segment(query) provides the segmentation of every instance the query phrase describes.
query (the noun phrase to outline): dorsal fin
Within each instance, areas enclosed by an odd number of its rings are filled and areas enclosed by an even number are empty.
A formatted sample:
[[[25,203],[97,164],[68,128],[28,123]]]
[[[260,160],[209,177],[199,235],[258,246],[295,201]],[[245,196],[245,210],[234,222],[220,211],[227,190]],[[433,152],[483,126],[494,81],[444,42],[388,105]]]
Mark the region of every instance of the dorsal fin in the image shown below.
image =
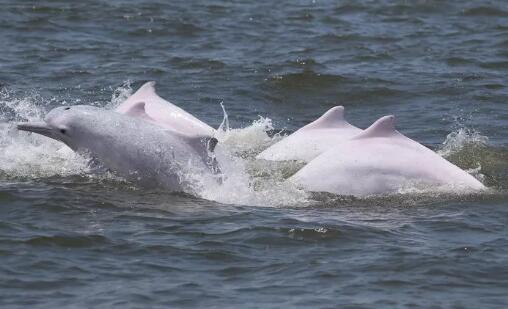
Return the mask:
[[[331,128],[343,126],[351,126],[344,118],[344,106],[335,106],[327,111],[320,117],[314,121],[302,128],[303,129]]]
[[[132,96],[137,95],[145,95],[143,96],[150,95],[156,95],[156,91],[155,87],[156,83],[155,81],[149,81],[142,85]]]
[[[395,122],[395,116],[389,115],[380,118],[376,121],[369,127],[355,137],[355,139],[364,138],[385,137],[389,137],[399,133],[396,131],[394,126]]]
[[[155,98],[159,98],[155,90],[155,81],[149,81],[144,84],[133,94],[118,106],[116,107],[115,111],[121,113],[125,114],[136,104],[143,102],[152,102]]]
[[[147,121],[154,122],[154,119],[152,118],[146,113],[145,108],[145,102],[137,102],[129,107],[125,112],[125,115],[136,118],[139,118]]]

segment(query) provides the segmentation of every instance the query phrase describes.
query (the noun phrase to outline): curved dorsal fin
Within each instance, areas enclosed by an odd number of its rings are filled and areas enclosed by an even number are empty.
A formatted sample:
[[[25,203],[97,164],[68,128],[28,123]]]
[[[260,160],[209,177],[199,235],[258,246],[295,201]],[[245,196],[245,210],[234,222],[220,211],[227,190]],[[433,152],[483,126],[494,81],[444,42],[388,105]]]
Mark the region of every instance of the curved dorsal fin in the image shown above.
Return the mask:
[[[331,128],[335,127],[344,126],[351,126],[344,118],[344,106],[335,106],[327,111],[320,117],[314,121],[302,128],[303,129]]]
[[[123,114],[127,115],[131,117],[138,118],[148,121],[154,122],[154,119],[152,118],[146,113],[145,108],[145,102],[137,102],[129,107]]]
[[[380,118],[376,121],[370,126],[361,133],[354,138],[364,138],[385,137],[389,137],[394,135],[398,133],[395,129],[394,125],[395,123],[395,116],[389,115]]]
[[[117,106],[114,111],[125,114],[130,110],[137,104],[143,102],[150,102],[157,98],[159,98],[155,90],[155,81],[149,81],[144,84],[133,94],[118,106]]]
[[[154,81],[150,81],[145,83],[131,96],[138,95],[151,95],[155,94],[156,96],[156,92],[155,88],[156,82]]]

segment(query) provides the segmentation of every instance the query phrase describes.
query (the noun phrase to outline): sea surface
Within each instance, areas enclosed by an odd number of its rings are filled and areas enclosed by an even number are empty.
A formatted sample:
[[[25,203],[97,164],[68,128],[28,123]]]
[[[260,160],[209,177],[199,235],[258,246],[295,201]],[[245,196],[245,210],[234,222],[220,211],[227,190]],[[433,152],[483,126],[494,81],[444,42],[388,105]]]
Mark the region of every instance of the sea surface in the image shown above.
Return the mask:
[[[0,308],[497,308],[508,308],[508,1],[320,1],[124,1],[118,0],[58,1],[0,0]],[[229,151],[228,177],[222,186],[175,194],[156,188],[144,188],[109,173],[92,171],[86,161],[53,140],[15,130],[17,121],[39,120],[55,106],[85,104],[113,109],[145,82],[156,81],[158,94],[217,128],[223,121],[222,102],[227,112],[230,127],[221,133],[220,144]],[[256,161],[253,157],[271,144],[313,120],[335,105],[344,105],[349,122],[364,129],[381,116],[395,114],[397,130],[431,148],[480,179],[490,189],[482,193],[445,193],[411,190],[394,195],[362,198],[307,193],[284,181],[302,166],[296,163],[274,164]]]

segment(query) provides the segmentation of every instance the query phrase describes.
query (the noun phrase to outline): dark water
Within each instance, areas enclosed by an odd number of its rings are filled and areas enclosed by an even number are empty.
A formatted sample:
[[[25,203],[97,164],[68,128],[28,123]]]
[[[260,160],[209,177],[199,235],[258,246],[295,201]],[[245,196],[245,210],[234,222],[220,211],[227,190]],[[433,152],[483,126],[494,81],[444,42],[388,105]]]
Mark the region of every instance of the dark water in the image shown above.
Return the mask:
[[[214,307],[306,307],[315,308],[350,307],[439,307],[502,308],[508,306],[508,149],[508,4],[503,1],[275,1],[245,3],[216,1],[24,1],[0,0],[0,268],[0,306],[5,307]],[[111,175],[92,175],[82,159],[60,149],[57,143],[15,131],[13,121],[41,118],[52,106],[84,104],[112,107],[147,80],[157,80],[159,94],[217,128],[223,118],[219,102],[225,103],[233,129],[224,143],[233,149],[243,170],[236,170],[226,188],[202,193],[199,197],[138,188]],[[272,142],[265,131],[293,131],[337,104],[345,105],[350,122],[364,128],[384,114],[396,114],[399,131],[439,151],[450,160],[481,178],[491,191],[472,195],[410,194],[362,200],[329,196],[312,196],[285,185],[283,180],[298,166],[262,166],[252,157]]]

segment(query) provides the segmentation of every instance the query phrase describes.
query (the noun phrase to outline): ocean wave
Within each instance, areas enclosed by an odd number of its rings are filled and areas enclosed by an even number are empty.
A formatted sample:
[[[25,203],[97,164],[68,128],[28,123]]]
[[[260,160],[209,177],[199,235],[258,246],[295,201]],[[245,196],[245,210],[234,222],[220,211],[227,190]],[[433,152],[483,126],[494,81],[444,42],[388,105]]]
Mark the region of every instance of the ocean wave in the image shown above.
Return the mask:
[[[508,16],[508,12],[502,9],[496,7],[488,6],[479,6],[470,8],[464,10],[463,13],[466,16],[473,16],[471,17],[478,16],[486,16],[503,17]]]
[[[267,79],[267,82],[272,85],[276,88],[287,90],[292,89],[311,88],[315,91],[320,88],[331,87],[339,83],[341,83],[347,80],[345,77],[338,75],[317,73],[309,69],[306,69],[301,72],[297,73],[289,73],[274,75]]]

